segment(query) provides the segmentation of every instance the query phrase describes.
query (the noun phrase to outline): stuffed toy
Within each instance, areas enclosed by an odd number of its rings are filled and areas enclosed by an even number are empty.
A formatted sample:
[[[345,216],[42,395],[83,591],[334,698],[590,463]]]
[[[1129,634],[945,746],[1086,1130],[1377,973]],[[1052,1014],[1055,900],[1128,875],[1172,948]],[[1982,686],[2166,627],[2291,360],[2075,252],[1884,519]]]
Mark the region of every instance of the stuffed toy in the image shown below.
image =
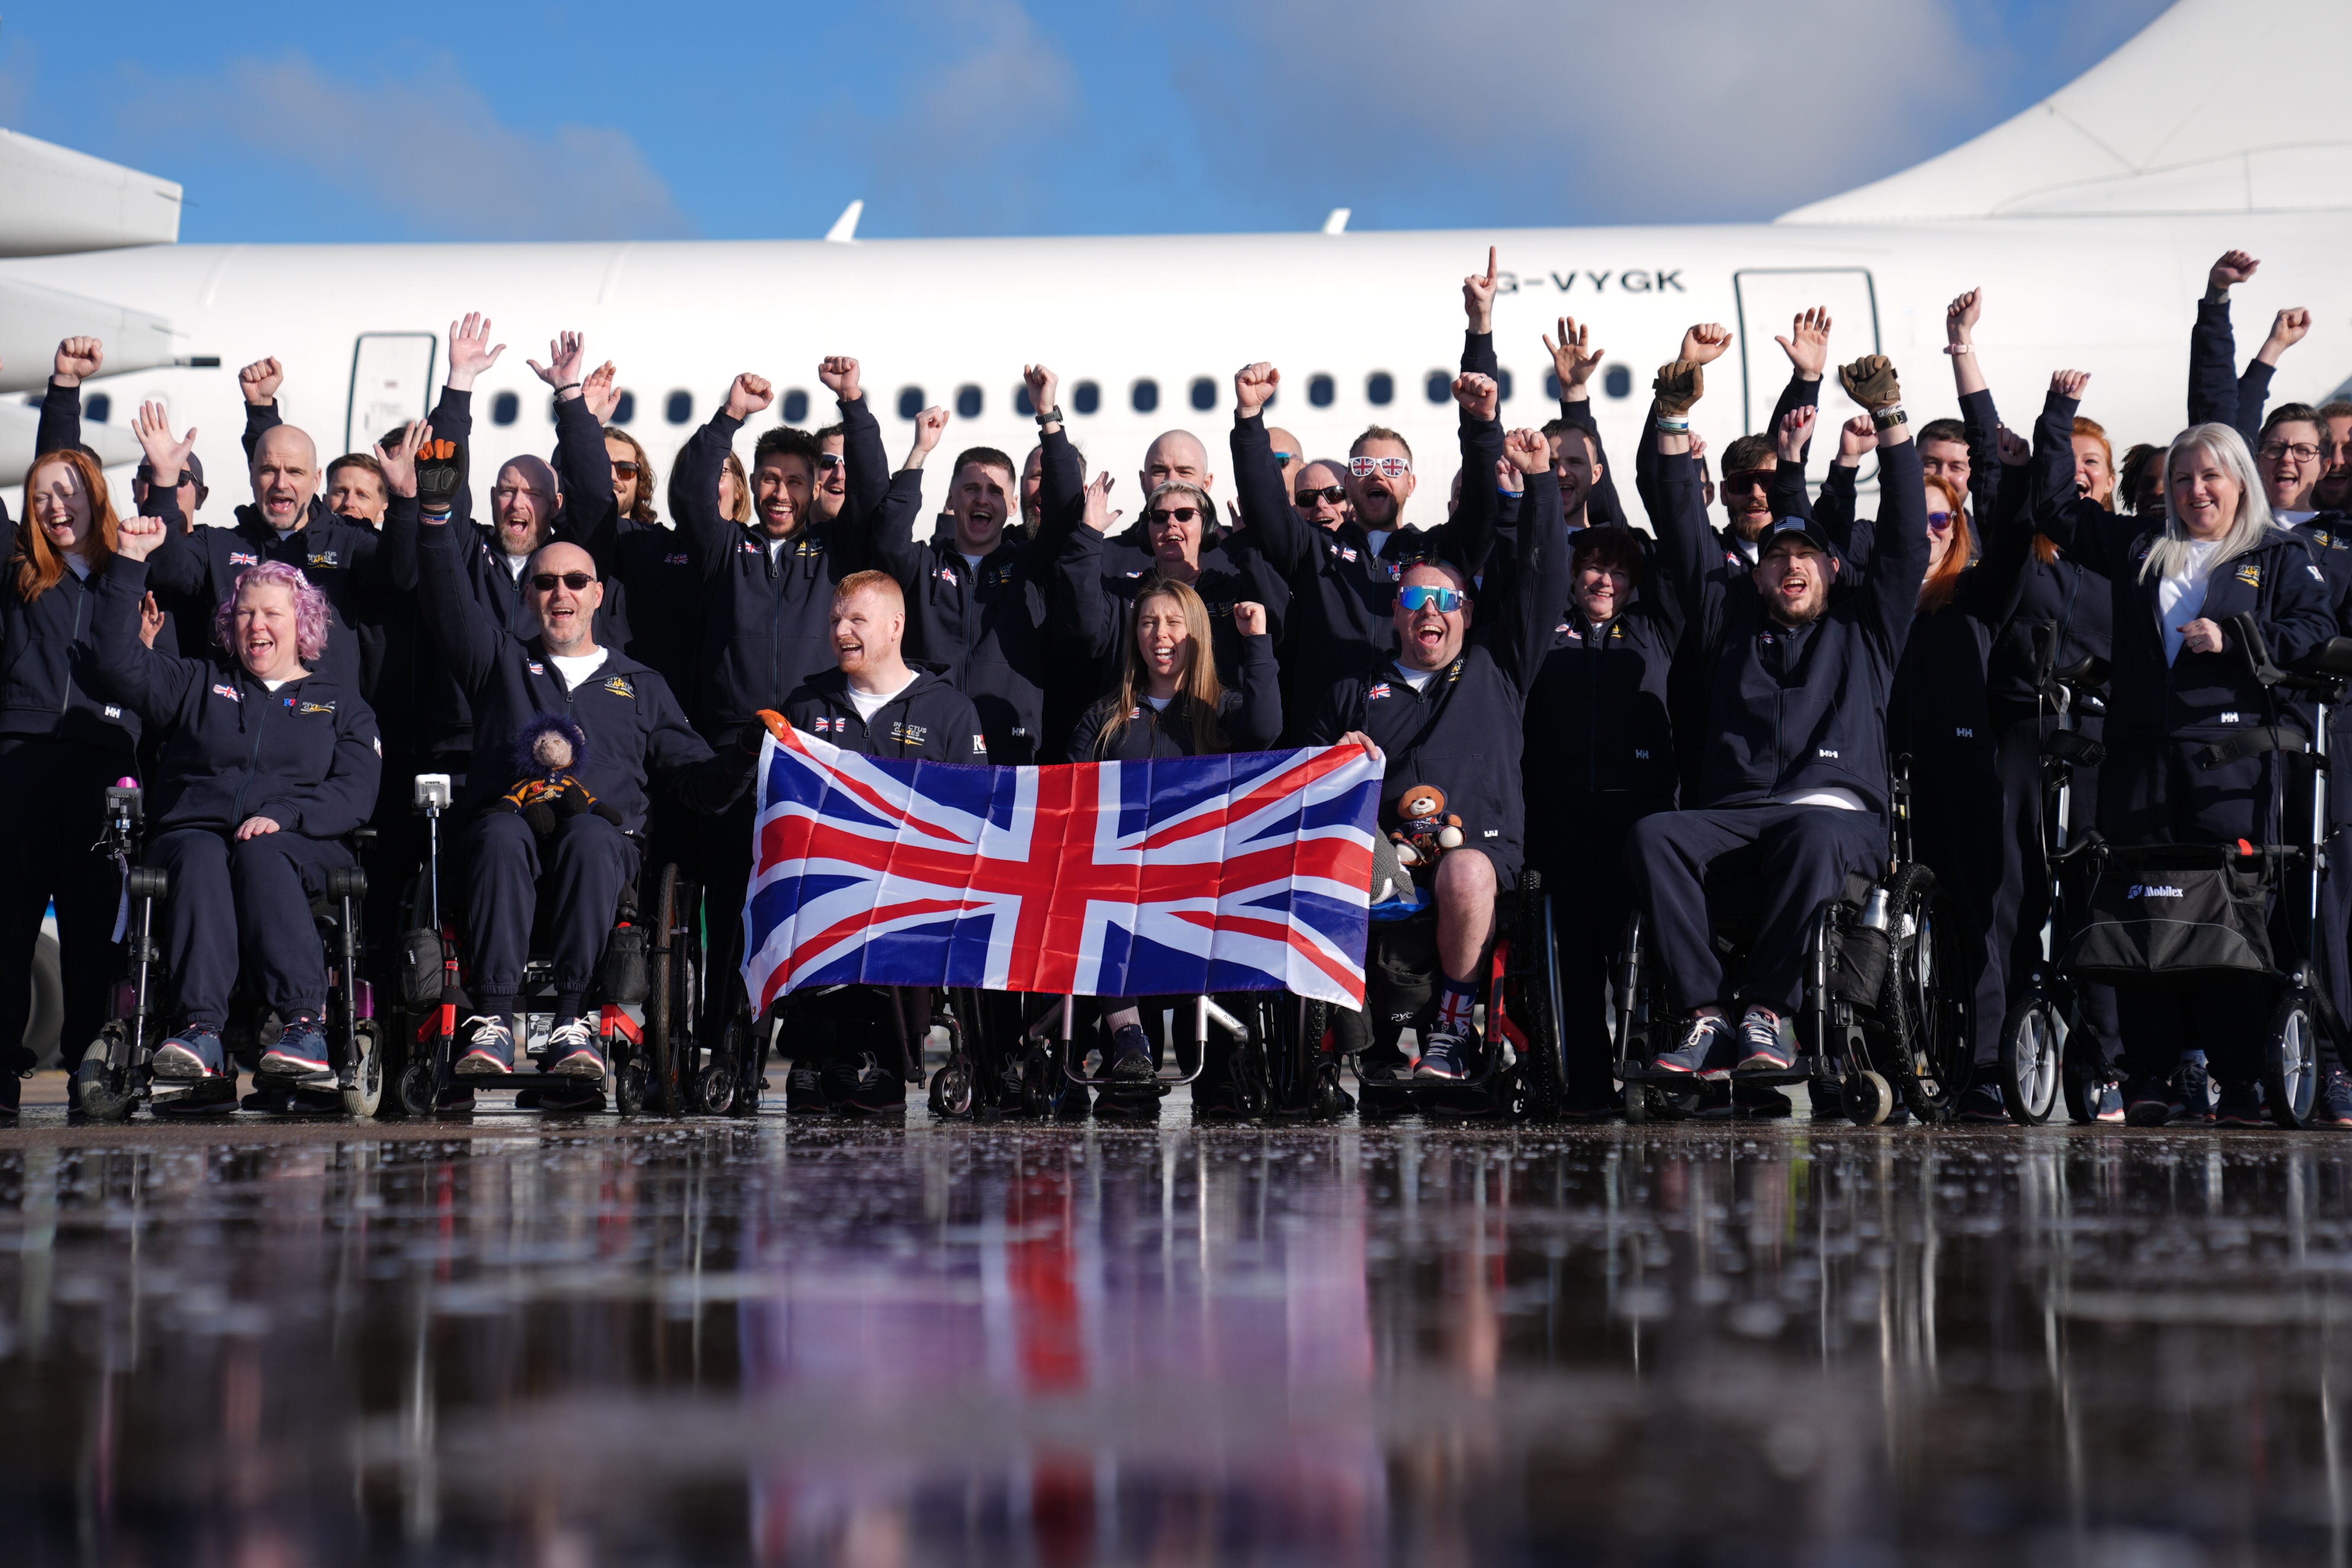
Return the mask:
[[[562,819],[593,813],[619,827],[624,824],[618,811],[597,800],[572,772],[584,763],[588,748],[587,738],[575,723],[559,715],[542,713],[523,728],[514,743],[513,766],[520,782],[484,809],[483,815],[507,811],[521,815],[539,840],[551,838]]]
[[[1396,847],[1396,858],[1403,867],[1432,866],[1444,851],[1459,847],[1465,840],[1460,817],[1446,812],[1444,792],[1432,784],[1419,784],[1408,787],[1395,803],[1400,827],[1388,835]]]

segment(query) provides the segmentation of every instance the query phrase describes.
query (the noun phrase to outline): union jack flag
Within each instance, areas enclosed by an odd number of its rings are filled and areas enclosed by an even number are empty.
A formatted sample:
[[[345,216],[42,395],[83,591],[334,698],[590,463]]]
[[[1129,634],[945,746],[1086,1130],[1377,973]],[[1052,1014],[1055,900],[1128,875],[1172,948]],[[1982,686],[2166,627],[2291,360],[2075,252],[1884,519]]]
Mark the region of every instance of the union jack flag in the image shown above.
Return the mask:
[[[759,770],[754,873],[743,914],[746,991],[762,1011],[778,995],[804,987],[855,983],[1107,995],[1153,995],[1272,988],[1360,1006],[1381,766],[1355,746],[1055,767],[994,767],[866,757],[795,729],[765,743]]]

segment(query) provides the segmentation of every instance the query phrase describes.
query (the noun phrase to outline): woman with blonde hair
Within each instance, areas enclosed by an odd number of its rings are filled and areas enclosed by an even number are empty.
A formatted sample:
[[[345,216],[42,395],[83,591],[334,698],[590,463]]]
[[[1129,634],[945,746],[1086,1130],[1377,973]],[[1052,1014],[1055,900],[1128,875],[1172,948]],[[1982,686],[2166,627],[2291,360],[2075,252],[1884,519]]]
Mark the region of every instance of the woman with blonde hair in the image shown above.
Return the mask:
[[[1264,606],[1248,601],[1234,605],[1234,623],[1242,649],[1240,690],[1225,689],[1217,675],[1211,640],[1211,616],[1202,599],[1190,585],[1153,574],[1140,583],[1127,613],[1119,677],[1108,694],[1087,711],[1074,731],[1068,752],[1072,762],[1144,761],[1265,749],[1274,745],[1283,727],[1278,673]],[[1106,1031],[1105,1076],[1128,1089],[1105,1089],[1096,1109],[1103,1112],[1157,1114],[1154,1053],[1135,999],[1106,997],[1099,1004]],[[1230,1071],[1229,1052],[1212,1046],[1213,1056],[1195,1082],[1192,1098],[1197,1117],[1239,1114],[1244,1108]],[[1065,1098],[1073,1110],[1084,1103],[1075,1095]]]

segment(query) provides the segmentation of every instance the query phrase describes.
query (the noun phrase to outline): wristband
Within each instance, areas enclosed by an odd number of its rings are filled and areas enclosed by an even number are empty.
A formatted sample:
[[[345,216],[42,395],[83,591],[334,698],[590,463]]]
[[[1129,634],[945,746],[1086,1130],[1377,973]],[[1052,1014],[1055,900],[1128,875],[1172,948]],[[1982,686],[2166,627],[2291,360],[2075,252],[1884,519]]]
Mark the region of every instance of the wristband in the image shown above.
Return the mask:
[[[1899,404],[1882,410],[1874,410],[1871,415],[1874,430],[1884,430],[1895,426],[1906,424],[1908,416]]]
[[[1675,435],[1688,435],[1691,422],[1686,418],[1660,415],[1654,419],[1654,429],[1662,433]]]
[[[1942,350],[1946,354],[1957,356],[1973,354],[1972,344],[1963,343],[1949,343]]]
[[[583,384],[575,382],[569,384],[560,384],[555,386],[554,391],[560,395],[562,391],[581,389]]]
[[[1050,424],[1065,423],[1062,411],[1057,405],[1052,408],[1039,411],[1035,416],[1035,422],[1041,429]]]

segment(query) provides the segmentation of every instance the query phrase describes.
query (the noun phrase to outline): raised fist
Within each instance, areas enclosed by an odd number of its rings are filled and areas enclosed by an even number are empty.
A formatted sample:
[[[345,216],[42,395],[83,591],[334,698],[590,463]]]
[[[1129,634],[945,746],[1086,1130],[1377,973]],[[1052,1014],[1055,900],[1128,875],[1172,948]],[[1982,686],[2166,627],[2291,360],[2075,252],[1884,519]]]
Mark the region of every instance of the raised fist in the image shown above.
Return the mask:
[[[1999,462],[2005,468],[2023,468],[2032,461],[2032,448],[2030,444],[2005,426],[1998,426],[1995,432]]]
[[[1840,369],[1841,382],[1850,398],[1864,407],[1876,412],[1899,405],[1901,397],[1896,372],[1890,360],[1879,353],[1861,357]]]
[[[1538,430],[1519,429],[1508,432],[1504,446],[1506,460],[1522,474],[1529,476],[1548,472],[1550,466],[1549,444]]]
[[[1852,416],[1841,426],[1838,460],[1843,466],[1852,467],[1856,465],[1862,456],[1874,449],[1879,441],[1874,423],[1867,414]]]
[[[854,358],[845,356],[828,356],[820,362],[818,372],[820,379],[842,404],[856,401],[861,395],[859,362]]]
[[[274,401],[283,379],[283,369],[275,357],[259,360],[245,366],[238,372],[239,390],[248,405],[266,406]]]
[[[1781,461],[1795,462],[1802,460],[1805,447],[1811,437],[1818,415],[1818,408],[1811,405],[1803,405],[1790,410],[1783,417],[1776,433],[1778,457]]]
[[[1670,417],[1682,417],[1704,395],[1704,375],[1700,363],[1685,359],[1662,366],[1654,380],[1654,393],[1660,413]]]
[[[1023,375],[1034,414],[1044,415],[1053,412],[1057,406],[1058,376],[1044,364],[1024,365]]]
[[[2266,346],[2282,351],[2302,341],[2311,331],[2312,318],[2310,310],[2305,308],[2294,307],[2280,310],[2275,316]]]
[[[730,384],[726,405],[728,415],[740,421],[770,406],[773,396],[772,384],[763,377],[746,372],[739,374]]]
[[[163,518],[145,515],[133,515],[121,518],[118,522],[116,552],[133,562],[142,562],[164,542],[166,529]],[[142,626],[142,637],[152,648],[153,643]],[[142,624],[146,610],[142,605]]]
[[[1234,382],[1236,399],[1236,416],[1244,418],[1255,416],[1273,397],[1279,386],[1280,377],[1278,370],[1270,363],[1256,362],[1244,367],[1235,374]]]
[[[1720,323],[1700,323],[1687,329],[1683,340],[1678,358],[1696,365],[1703,365],[1719,357],[1730,346],[1734,334]]]
[[[915,420],[914,445],[919,452],[928,454],[938,446],[950,421],[950,416],[943,407],[932,406],[920,411]]]
[[[429,517],[442,517],[453,512],[467,486],[467,461],[466,446],[455,441],[435,438],[421,443],[415,455],[417,491],[421,510]]]
[[[1491,420],[1496,417],[1499,401],[1499,391],[1496,379],[1478,373],[1465,373],[1452,384],[1454,396],[1465,414],[1479,420]]]
[[[103,351],[100,340],[87,335],[65,338],[58,345],[54,361],[54,380],[62,387],[76,387],[81,381],[98,375],[103,363]]]
[[[1948,307],[1947,316],[1948,342],[1964,342],[1969,340],[1974,326],[1980,318],[1982,311],[1982,289],[1977,287],[1956,297]]]
[[[2259,259],[2242,249],[2232,249],[2223,253],[2209,270],[2209,285],[2215,292],[2225,293],[2231,287],[2248,280],[2254,276],[2260,266]]]
[[[1243,636],[1251,637],[1265,635],[1267,628],[1267,616],[1264,605],[1255,602],[1243,601],[1234,605],[1234,620],[1236,630]]]
[[[2053,374],[2050,385],[2051,394],[2076,402],[2080,401],[2091,377],[2091,373],[2073,370],[2060,370]]]

